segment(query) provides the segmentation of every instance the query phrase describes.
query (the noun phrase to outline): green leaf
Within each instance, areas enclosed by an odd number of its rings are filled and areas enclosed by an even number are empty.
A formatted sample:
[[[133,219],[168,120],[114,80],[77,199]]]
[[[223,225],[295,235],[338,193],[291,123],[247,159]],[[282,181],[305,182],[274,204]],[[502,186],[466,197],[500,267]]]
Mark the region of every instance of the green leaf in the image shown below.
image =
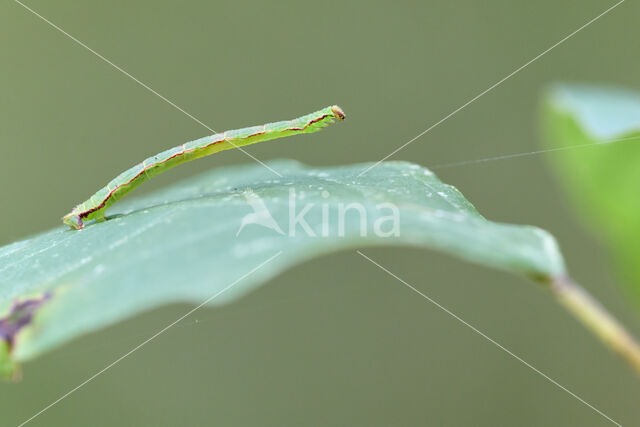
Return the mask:
[[[555,86],[548,91],[544,100],[543,124],[549,148],[561,150],[550,157],[560,178],[573,202],[577,213],[595,233],[605,240],[615,255],[633,299],[640,303],[640,264],[637,259],[640,252],[640,93],[620,88],[573,84]]]
[[[228,303],[247,293],[285,269],[314,257],[331,252],[374,245],[410,245],[436,249],[470,261],[528,276],[538,280],[549,280],[565,273],[562,257],[552,236],[539,228],[495,223],[484,219],[457,189],[443,183],[430,171],[417,165],[401,162],[384,163],[359,177],[366,164],[313,170],[293,161],[278,161],[269,165],[284,176],[280,179],[259,164],[219,169],[146,196],[123,201],[112,208],[106,222],[90,224],[80,231],[61,227],[0,249],[0,313],[11,313],[10,318],[26,324],[15,333],[11,357],[15,361],[27,360],[72,338],[157,306],[179,301],[199,303],[224,290],[211,304]],[[35,308],[33,318],[24,320],[27,311],[9,307],[15,300]],[[310,230],[290,221],[301,214]],[[270,215],[254,215],[259,206],[265,206]],[[252,219],[260,219],[271,228],[256,224]]]

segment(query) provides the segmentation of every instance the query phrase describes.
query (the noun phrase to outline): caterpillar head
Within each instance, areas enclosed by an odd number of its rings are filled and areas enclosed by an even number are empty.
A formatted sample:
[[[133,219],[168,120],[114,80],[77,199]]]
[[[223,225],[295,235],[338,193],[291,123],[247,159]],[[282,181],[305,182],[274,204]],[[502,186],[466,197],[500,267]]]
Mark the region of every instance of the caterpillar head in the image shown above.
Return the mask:
[[[337,119],[341,121],[345,119],[346,116],[342,109],[338,106],[337,105],[333,105],[331,108],[331,110]]]

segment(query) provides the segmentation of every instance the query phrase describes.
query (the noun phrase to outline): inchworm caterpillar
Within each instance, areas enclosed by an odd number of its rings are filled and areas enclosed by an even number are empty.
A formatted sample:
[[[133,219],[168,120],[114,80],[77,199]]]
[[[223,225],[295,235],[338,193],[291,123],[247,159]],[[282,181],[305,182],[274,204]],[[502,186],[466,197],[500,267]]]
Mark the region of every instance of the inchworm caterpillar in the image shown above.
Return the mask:
[[[273,139],[303,133],[310,133],[318,131],[334,121],[334,119],[344,120],[345,116],[340,107],[334,105],[293,120],[277,122],[220,133],[183,144],[148,158],[130,169],[122,173],[84,202],[78,205],[68,214],[63,217],[63,223],[77,229],[82,229],[84,221],[93,219],[104,222],[106,209],[145,181],[179,164],[225,150]]]

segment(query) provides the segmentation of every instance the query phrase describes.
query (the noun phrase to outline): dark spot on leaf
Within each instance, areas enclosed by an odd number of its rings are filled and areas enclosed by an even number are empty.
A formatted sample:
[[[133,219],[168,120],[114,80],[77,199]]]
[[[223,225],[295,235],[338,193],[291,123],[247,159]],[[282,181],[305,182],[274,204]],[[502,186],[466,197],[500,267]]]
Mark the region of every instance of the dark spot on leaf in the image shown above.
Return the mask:
[[[7,316],[0,318],[0,338],[9,344],[10,349],[13,346],[14,338],[19,331],[30,323],[35,313],[52,295],[48,293],[46,293],[38,298],[31,298],[13,304]]]

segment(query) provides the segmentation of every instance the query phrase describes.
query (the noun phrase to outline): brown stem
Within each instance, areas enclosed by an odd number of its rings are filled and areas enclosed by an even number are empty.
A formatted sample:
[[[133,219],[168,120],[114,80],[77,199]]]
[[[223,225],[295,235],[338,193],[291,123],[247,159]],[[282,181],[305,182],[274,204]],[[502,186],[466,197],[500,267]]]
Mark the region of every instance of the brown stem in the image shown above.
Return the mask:
[[[635,339],[605,308],[577,283],[566,277],[556,277],[551,281],[550,288],[560,302],[592,331],[608,346],[619,354],[640,374],[640,344]]]

